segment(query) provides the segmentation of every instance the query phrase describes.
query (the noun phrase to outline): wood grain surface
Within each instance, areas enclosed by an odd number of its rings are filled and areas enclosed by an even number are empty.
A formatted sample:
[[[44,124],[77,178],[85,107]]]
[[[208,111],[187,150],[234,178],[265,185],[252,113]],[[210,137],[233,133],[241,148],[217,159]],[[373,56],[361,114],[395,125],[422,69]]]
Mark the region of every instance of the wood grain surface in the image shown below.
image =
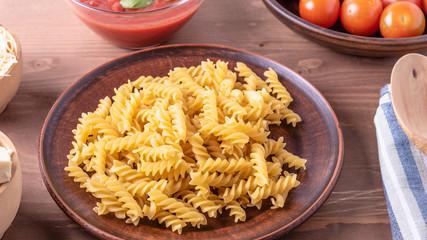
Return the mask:
[[[303,38],[289,29],[273,16],[259,0],[206,0],[190,22],[165,44],[182,43],[198,43],[217,44],[244,49],[268,57],[289,67],[311,82],[328,100],[337,116],[343,131],[345,145],[343,166],[340,178],[330,197],[314,215],[288,235],[285,239],[391,239],[390,227],[382,185],[373,120],[378,103],[380,87],[389,82],[392,67],[398,58],[371,58],[350,56],[338,53]],[[72,14],[65,1],[0,0],[0,23],[16,34],[21,41],[24,55],[24,72],[21,85],[15,97],[0,117],[0,129],[14,142],[20,158],[23,174],[23,194],[20,208],[14,221],[3,237],[4,240],[23,239],[96,239],[64,214],[51,198],[42,180],[37,157],[40,131],[45,118],[53,103],[68,86],[95,67],[129,52],[105,41],[93,33]]]

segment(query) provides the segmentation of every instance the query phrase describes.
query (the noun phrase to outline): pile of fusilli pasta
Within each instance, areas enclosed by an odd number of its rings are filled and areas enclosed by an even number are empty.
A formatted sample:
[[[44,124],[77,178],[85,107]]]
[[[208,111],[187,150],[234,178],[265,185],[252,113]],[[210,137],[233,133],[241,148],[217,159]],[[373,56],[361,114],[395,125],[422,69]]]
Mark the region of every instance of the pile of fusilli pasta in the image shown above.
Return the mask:
[[[288,107],[292,99],[285,87],[281,84],[276,73],[271,69],[265,72],[265,82],[243,63],[237,63],[234,71],[228,69],[228,64],[222,61],[213,62],[208,60],[198,66],[174,68],[166,77],[141,77],[134,81],[124,84],[115,90],[115,96],[102,99],[95,112],[83,113],[75,130],[72,150],[68,156],[68,165],[65,169],[73,179],[100,201],[93,210],[100,215],[111,213],[129,223],[138,224],[143,217],[162,223],[181,234],[182,228],[190,224],[198,227],[207,223],[206,215],[213,218],[225,208],[236,222],[246,220],[245,208],[250,206],[261,207],[263,199],[271,198],[271,208],[283,207],[289,191],[299,185],[296,174],[283,170],[292,167],[305,169],[306,160],[288,152],[282,137],[277,140],[268,139],[270,124],[280,124],[283,119],[293,126],[302,119]]]
[[[17,63],[16,54],[17,56],[17,46],[15,41],[11,33],[8,32],[4,27],[0,26],[0,77],[5,76],[6,73],[14,63]]]

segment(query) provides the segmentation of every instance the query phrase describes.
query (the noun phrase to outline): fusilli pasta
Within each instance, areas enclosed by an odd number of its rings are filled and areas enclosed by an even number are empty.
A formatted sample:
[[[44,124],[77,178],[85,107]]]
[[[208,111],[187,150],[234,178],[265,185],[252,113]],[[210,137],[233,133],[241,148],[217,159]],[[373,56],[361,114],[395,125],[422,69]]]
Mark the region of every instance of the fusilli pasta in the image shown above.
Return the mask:
[[[142,218],[154,220],[181,234],[184,227],[189,225],[196,227],[207,224],[207,217],[215,218],[225,210],[237,222],[246,220],[245,208],[254,206],[260,209],[264,199],[270,199],[272,208],[283,208],[289,192],[298,186],[298,169],[306,169],[306,160],[287,151],[284,137],[275,140],[269,137],[271,124],[281,125],[282,120],[294,127],[301,120],[300,116],[289,108],[292,97],[271,68],[264,73],[265,81],[243,63],[237,63],[234,72],[227,63],[219,60],[215,63],[207,59],[197,66],[175,68],[166,76],[161,77],[143,76],[134,81],[129,81],[116,89],[113,97],[104,97],[94,111],[82,114],[73,132],[74,138],[70,152],[67,156],[68,165],[65,169],[71,177],[98,200],[93,209],[99,215],[111,213],[131,224],[139,224]]]

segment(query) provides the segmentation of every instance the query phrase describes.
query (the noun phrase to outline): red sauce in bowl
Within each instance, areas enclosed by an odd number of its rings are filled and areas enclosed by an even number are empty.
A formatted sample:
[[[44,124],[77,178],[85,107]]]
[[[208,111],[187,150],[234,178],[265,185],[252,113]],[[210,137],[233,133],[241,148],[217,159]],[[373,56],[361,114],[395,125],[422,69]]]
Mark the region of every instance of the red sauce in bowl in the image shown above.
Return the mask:
[[[186,23],[194,14],[201,5],[202,0],[172,1],[167,1],[159,0],[153,1],[153,4],[143,9],[126,9],[122,8],[118,0],[70,0],[69,2],[74,13],[90,28],[95,32],[104,38],[119,46],[129,48],[142,48],[157,45],[167,40]]]
[[[156,0],[150,5],[144,8],[136,9],[123,8],[120,3],[120,0],[79,0],[80,2],[92,7],[98,8],[98,9],[114,11],[121,12],[129,12],[142,11],[146,11],[158,9],[163,8],[169,5],[171,5],[179,1],[177,0],[172,0],[168,1],[162,0]]]

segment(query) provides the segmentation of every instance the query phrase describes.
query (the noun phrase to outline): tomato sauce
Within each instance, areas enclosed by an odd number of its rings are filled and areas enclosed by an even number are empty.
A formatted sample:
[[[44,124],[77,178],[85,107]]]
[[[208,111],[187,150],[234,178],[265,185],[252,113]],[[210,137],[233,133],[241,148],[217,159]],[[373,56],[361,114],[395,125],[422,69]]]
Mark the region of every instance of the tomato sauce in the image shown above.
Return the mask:
[[[178,0],[174,1],[167,1],[159,0],[153,1],[152,5],[142,9],[125,9],[121,7],[120,0],[78,0],[82,3],[90,7],[111,11],[95,11],[87,7],[76,4],[71,5],[75,14],[89,27],[95,32],[101,36],[117,45],[128,48],[143,48],[159,44],[167,40],[187,22],[194,14],[200,6],[203,1],[197,0],[191,0],[177,6],[173,6],[157,11],[152,11],[179,2]]]
[[[120,0],[79,0],[80,2],[85,4],[99,9],[123,12],[124,12],[147,11],[162,8],[175,3],[179,1],[177,0],[172,0],[168,1],[162,0],[154,0],[152,4],[144,8],[137,9],[133,9],[123,8],[120,4]]]

